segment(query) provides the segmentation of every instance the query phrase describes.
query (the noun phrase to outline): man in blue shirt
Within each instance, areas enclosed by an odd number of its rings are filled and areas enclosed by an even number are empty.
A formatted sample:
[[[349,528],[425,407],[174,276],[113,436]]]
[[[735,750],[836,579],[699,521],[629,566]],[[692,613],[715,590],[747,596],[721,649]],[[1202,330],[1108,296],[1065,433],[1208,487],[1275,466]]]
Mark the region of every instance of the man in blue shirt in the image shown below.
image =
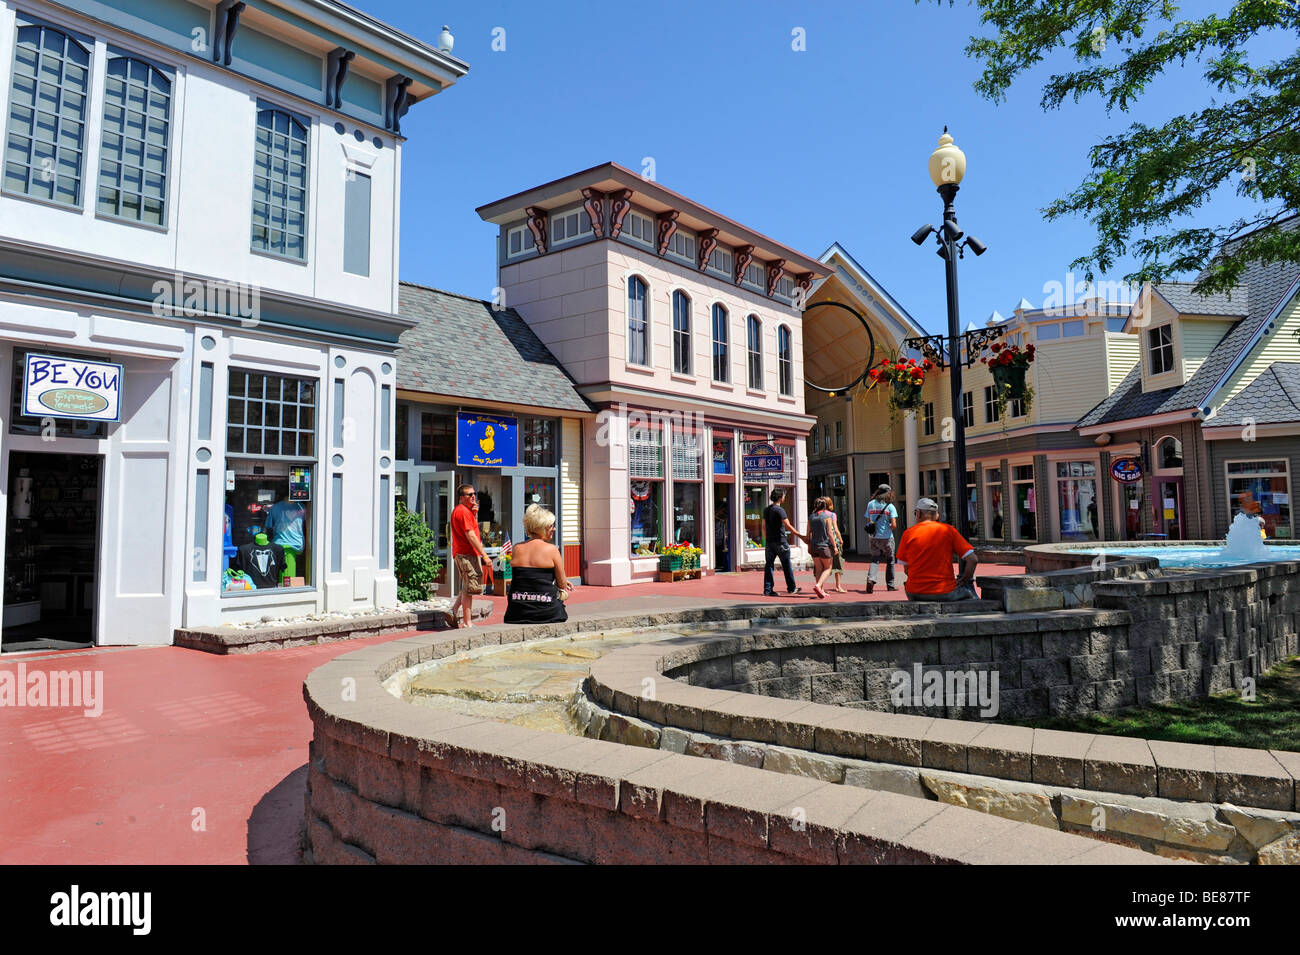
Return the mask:
[[[865,593],[872,594],[876,583],[876,563],[884,564],[887,590],[895,591],[894,534],[897,524],[897,510],[892,502],[894,498],[891,485],[881,484],[868,504],[865,515],[868,544],[868,579]]]
[[[301,557],[305,547],[303,523],[307,512],[301,503],[285,499],[274,504],[268,513],[265,526],[271,537],[271,543],[280,545],[284,551],[284,578],[292,578],[297,576],[297,560]]]

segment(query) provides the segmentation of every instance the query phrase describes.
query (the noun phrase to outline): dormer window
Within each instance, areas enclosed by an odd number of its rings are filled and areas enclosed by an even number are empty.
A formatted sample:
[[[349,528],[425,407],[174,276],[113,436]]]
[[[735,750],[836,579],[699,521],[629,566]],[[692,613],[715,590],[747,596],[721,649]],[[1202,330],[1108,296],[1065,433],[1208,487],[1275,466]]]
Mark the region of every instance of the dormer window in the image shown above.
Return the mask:
[[[1174,349],[1172,339],[1172,325],[1166,324],[1149,330],[1147,334],[1149,363],[1149,375],[1154,376],[1174,371]]]
[[[654,224],[649,218],[634,212],[629,212],[621,234],[648,245],[653,245],[654,239]]]
[[[534,236],[526,225],[514,228],[509,231],[507,239],[507,257],[515,257],[535,250],[535,244]]]
[[[731,251],[717,247],[710,255],[709,263],[709,268],[728,277],[732,276],[733,266],[733,255]]]
[[[593,233],[589,214],[583,210],[553,216],[551,220],[552,246]]]

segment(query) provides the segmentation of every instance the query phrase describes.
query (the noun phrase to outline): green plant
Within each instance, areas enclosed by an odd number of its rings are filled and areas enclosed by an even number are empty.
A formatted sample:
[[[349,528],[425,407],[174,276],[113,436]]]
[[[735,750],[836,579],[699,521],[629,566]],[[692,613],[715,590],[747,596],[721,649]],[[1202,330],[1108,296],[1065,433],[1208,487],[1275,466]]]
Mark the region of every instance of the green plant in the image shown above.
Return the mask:
[[[434,581],[442,570],[442,563],[436,552],[436,536],[420,516],[411,512],[400,502],[396,507],[394,527],[394,570],[398,585],[398,598],[407,602],[426,600],[429,594],[425,585]]]

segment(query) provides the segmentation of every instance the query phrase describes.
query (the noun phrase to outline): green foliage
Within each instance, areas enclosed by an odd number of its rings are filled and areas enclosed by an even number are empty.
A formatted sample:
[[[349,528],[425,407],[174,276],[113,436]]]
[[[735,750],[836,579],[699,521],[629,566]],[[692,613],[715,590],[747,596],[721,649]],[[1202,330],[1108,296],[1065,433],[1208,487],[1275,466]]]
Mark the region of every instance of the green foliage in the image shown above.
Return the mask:
[[[1106,272],[1121,255],[1133,254],[1142,264],[1129,281],[1157,281],[1209,268],[1197,290],[1205,292],[1231,289],[1248,262],[1300,262],[1300,229],[1270,230],[1266,227],[1300,211],[1300,51],[1260,66],[1251,64],[1246,47],[1254,37],[1271,31],[1300,32],[1300,4],[1293,0],[1238,0],[1226,13],[1176,20],[1180,8],[1168,0],[977,0],[982,22],[996,31],[994,36],[972,37],[966,52],[982,61],[983,73],[974,88],[989,100],[1002,101],[1019,75],[1065,47],[1079,68],[1050,76],[1043,89],[1041,107],[1055,110],[1068,98],[1100,97],[1107,110],[1125,112],[1167,69],[1199,62],[1205,80],[1218,94],[1203,109],[1172,117],[1158,126],[1136,123],[1090,148],[1090,173],[1078,187],[1043,210],[1049,220],[1082,213],[1096,226],[1096,244],[1071,267]],[[1250,216],[1202,228],[1174,226],[1227,188],[1254,202]]]
[[[425,600],[429,597],[425,584],[435,580],[442,568],[442,564],[436,553],[436,536],[421,517],[411,512],[399,502],[395,512],[394,565],[398,588],[398,598],[405,602]]]

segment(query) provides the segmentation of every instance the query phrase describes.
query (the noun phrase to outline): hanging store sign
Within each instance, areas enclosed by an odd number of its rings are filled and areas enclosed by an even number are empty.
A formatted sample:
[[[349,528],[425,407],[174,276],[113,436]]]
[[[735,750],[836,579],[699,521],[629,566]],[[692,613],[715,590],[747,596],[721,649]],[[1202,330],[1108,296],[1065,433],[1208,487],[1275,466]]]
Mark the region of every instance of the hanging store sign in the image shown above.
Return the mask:
[[[784,473],[785,467],[784,455],[776,450],[771,444],[759,443],[751,446],[748,453],[742,456],[742,466],[746,475],[768,475],[773,474],[780,475]]]
[[[516,467],[518,463],[518,430],[516,418],[457,412],[457,465],[461,467]]]
[[[118,364],[90,361],[28,353],[25,358],[22,411],[24,415],[40,418],[46,417],[115,422],[120,420],[120,400],[123,367]]]
[[[1123,483],[1136,483],[1142,480],[1143,473],[1140,461],[1134,457],[1122,457],[1113,461],[1110,468],[1112,477],[1117,481]]]

